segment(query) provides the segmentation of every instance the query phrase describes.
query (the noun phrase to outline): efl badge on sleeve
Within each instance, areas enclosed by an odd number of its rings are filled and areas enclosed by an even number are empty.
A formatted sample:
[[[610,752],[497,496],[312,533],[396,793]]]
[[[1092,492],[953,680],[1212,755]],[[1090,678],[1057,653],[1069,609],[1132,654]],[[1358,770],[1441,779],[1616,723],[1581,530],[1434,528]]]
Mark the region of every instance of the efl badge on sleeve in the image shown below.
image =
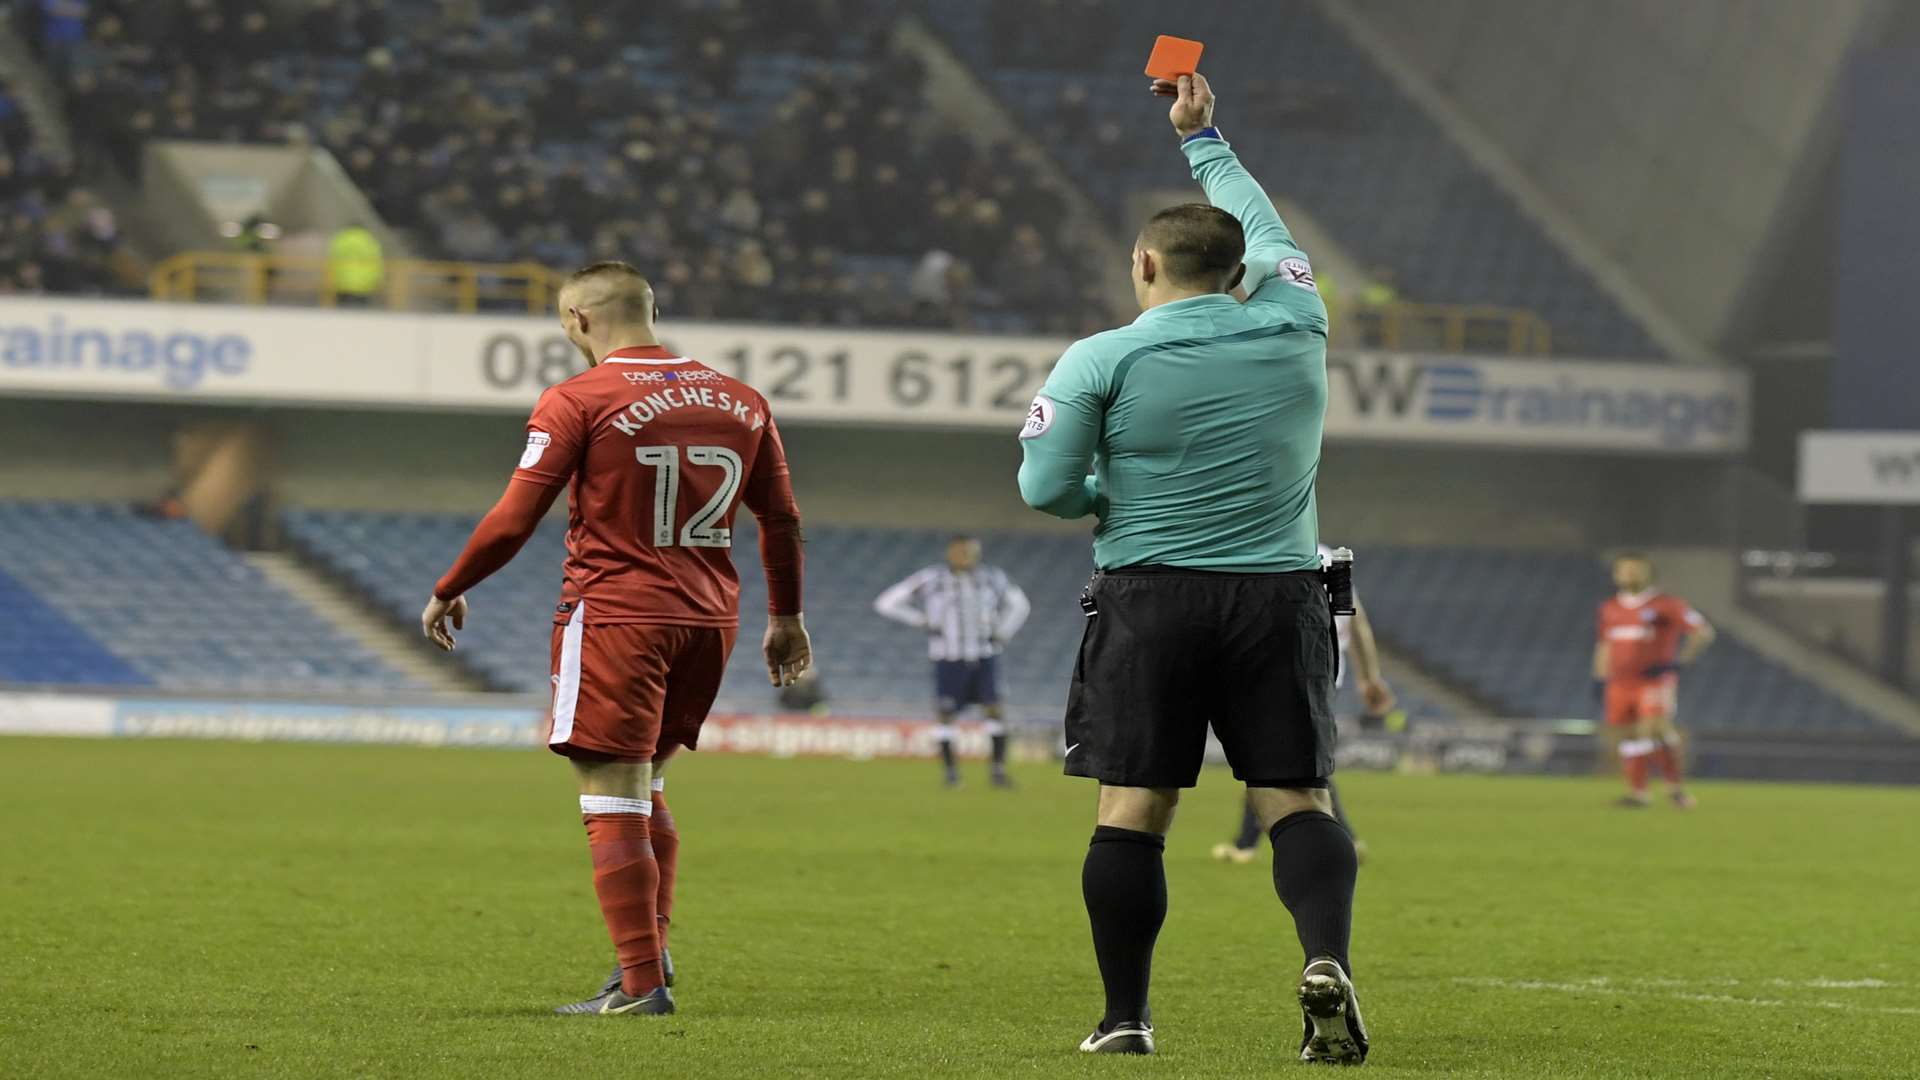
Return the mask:
[[[1044,434],[1051,426],[1055,413],[1055,404],[1044,395],[1037,395],[1030,406],[1020,435],[1021,439],[1031,439]]]
[[[551,440],[549,433],[535,430],[528,433],[528,441],[517,466],[522,469],[532,468],[540,460]]]
[[[1279,263],[1279,273],[1289,284],[1317,293],[1317,286],[1309,262],[1303,258],[1289,257]]]

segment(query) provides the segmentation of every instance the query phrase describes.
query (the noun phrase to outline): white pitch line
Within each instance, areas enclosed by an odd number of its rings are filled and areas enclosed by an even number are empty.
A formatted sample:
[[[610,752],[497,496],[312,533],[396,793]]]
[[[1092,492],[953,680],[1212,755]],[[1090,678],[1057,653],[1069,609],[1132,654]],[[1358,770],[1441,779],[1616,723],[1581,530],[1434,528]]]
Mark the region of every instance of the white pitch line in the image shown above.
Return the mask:
[[[1835,1001],[1791,1001],[1768,998],[1748,998],[1719,994],[1651,989],[1655,986],[1671,985],[1675,980],[1650,980],[1637,983],[1619,983],[1603,977],[1569,982],[1461,977],[1454,980],[1458,984],[1497,989],[1564,992],[1622,996],[1641,995],[1701,1003],[1728,1004],[1773,1008],[1812,1008],[1920,1017],[1920,1007],[1881,1006]],[[1884,988],[1894,985],[1873,980],[1855,981],[1853,988]],[[1812,986],[1813,982],[1796,984],[1781,980],[1772,980],[1777,984],[1792,986]]]
[[[1872,978],[1845,980],[1815,979],[1797,983],[1782,979],[1771,980],[1771,985],[1780,986],[1801,986],[1818,989],[1874,989],[1895,988],[1903,985]]]

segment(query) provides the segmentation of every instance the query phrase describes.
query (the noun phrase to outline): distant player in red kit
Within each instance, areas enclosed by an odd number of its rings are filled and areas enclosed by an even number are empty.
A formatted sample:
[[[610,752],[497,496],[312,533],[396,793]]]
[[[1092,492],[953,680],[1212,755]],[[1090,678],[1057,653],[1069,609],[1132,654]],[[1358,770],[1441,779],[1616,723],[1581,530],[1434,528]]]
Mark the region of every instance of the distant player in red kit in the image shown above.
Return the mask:
[[[1674,722],[1679,668],[1692,663],[1716,637],[1713,629],[1700,614],[1682,600],[1653,588],[1651,563],[1644,555],[1628,553],[1614,559],[1613,576],[1618,593],[1600,606],[1593,672],[1604,702],[1607,734],[1618,755],[1629,791],[1619,802],[1628,807],[1648,806],[1647,777],[1649,759],[1662,770],[1674,805],[1684,809],[1695,805],[1682,783],[1681,739]]]
[[[661,347],[654,332],[655,304],[649,282],[631,265],[609,262],[586,267],[569,277],[557,297],[565,332],[590,363],[588,370],[545,391],[527,423],[527,443],[504,496],[479,524],[459,559],[438,584],[421,617],[424,632],[448,651],[469,610],[463,594],[514,557],[564,486],[571,486],[564,583],[553,623],[550,749],[571,759],[576,771],[599,903],[614,943],[619,967],[597,995],[557,1012],[638,1015],[673,1013],[672,967],[665,945],[679,841],[665,804],[662,767],[679,747],[693,748],[718,689],[738,628],[738,578],[729,553],[734,515],[743,502],[757,519],[771,606],[762,648],[772,684],[790,686],[811,663],[810,644],[801,615],[802,548],[799,518],[782,446],[765,399],[748,385]]]

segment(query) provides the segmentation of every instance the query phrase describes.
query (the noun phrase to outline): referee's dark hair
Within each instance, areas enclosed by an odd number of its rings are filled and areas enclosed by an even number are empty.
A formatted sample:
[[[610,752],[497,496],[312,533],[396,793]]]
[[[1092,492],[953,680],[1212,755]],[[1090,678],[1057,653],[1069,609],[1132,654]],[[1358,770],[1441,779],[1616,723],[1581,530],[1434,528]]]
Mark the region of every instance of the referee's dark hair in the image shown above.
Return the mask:
[[[1162,270],[1175,284],[1225,293],[1237,284],[1246,247],[1242,224],[1229,212],[1201,202],[1171,206],[1153,215],[1139,234],[1138,247],[1157,252]]]

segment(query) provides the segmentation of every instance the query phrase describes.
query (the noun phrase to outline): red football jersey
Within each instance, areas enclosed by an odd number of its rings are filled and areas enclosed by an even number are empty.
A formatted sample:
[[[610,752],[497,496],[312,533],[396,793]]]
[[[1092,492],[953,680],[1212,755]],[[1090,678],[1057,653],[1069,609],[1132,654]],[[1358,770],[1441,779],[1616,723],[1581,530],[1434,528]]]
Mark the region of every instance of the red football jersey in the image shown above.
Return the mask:
[[[658,347],[617,349],[604,362],[545,391],[527,423],[527,447],[513,476],[549,486],[570,481],[565,580],[555,622],[567,622],[576,604],[585,604],[584,623],[732,626],[738,622],[738,575],[729,552],[735,513],[743,501],[762,522],[763,550],[774,536],[794,537],[792,567],[768,560],[771,605],[776,615],[799,612],[798,515],[784,452],[764,396],[741,381]]]
[[[1599,609],[1598,630],[1600,639],[1608,645],[1609,680],[1640,681],[1646,668],[1675,662],[1682,636],[1688,631],[1705,623],[1701,615],[1678,597],[1650,590],[1633,596],[1616,595],[1603,602]]]

